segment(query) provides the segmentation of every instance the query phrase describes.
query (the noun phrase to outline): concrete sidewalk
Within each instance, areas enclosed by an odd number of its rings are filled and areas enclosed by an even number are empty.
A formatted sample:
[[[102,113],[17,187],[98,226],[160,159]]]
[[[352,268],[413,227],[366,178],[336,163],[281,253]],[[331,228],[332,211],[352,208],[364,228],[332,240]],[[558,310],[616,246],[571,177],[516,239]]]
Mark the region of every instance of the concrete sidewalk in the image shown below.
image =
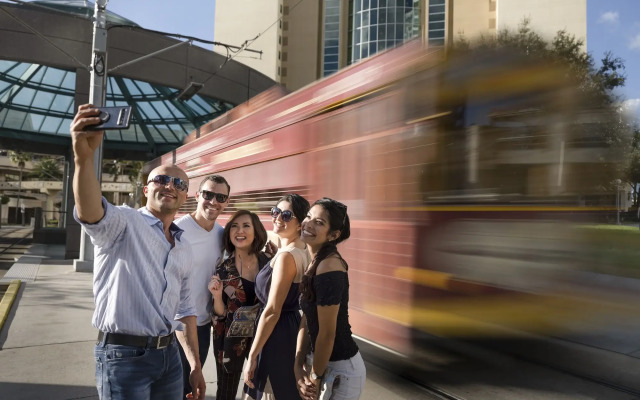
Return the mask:
[[[0,337],[0,399],[98,399],[94,379],[95,364],[92,356],[97,334],[96,329],[92,327],[91,320],[94,307],[92,289],[92,274],[75,272],[71,260],[64,260],[64,245],[42,245],[34,244],[18,262],[35,266],[34,280],[23,283]],[[207,399],[215,399],[215,368],[211,358],[205,365],[204,371],[207,384]]]

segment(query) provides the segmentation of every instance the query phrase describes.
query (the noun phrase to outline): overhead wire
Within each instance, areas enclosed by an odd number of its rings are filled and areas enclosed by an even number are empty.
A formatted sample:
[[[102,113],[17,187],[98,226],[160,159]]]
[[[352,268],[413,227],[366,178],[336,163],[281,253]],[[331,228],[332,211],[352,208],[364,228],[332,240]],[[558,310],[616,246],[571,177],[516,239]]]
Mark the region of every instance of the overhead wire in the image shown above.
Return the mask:
[[[213,72],[209,78],[202,83],[205,84],[222,69],[225,65],[239,54],[244,50],[251,51],[251,49],[247,49],[247,47],[278,23],[284,17],[284,13],[277,18],[274,22],[261,32],[259,33],[252,39],[245,40],[241,46],[240,45],[240,50],[236,52],[233,56],[229,56],[229,49],[227,49],[227,57],[224,63],[217,70]],[[298,6],[305,0],[300,0],[290,8],[289,13],[290,13]]]

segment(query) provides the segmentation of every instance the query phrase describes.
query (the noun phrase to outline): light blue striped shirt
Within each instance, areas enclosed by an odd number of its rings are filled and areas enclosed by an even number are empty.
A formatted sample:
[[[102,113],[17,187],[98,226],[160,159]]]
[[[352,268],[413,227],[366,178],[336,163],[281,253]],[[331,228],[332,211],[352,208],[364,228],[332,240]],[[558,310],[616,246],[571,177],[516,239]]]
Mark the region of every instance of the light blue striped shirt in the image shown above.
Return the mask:
[[[92,323],[98,329],[105,332],[150,336],[166,335],[174,331],[180,323],[173,318],[178,314],[184,316],[197,315],[189,289],[189,275],[192,263],[191,247],[186,240],[180,240],[182,230],[172,222],[170,229],[175,239],[175,245],[173,249],[165,237],[161,221],[150,213],[146,206],[137,210],[127,207],[114,207],[103,198],[102,203],[106,214],[98,223],[88,224],[80,221],[74,207],[74,218],[84,226],[94,245],[94,282],[93,287],[95,307]]]

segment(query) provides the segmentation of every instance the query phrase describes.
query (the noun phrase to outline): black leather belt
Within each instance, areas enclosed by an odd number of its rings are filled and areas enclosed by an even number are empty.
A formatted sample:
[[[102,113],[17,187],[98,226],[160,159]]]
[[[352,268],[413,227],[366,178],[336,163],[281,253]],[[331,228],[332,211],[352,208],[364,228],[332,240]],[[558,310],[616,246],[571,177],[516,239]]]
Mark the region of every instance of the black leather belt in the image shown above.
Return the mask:
[[[172,333],[168,335],[152,337],[115,333],[107,333],[100,331],[98,335],[98,344],[103,342],[104,339],[105,344],[111,344],[138,347],[162,349],[171,344],[175,335]]]

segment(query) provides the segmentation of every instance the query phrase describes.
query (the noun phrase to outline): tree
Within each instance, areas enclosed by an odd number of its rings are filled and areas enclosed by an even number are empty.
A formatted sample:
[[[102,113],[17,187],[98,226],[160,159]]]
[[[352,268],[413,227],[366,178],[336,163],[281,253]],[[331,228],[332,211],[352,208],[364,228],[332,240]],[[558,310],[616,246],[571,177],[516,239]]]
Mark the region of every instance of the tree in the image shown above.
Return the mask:
[[[624,61],[610,52],[605,53],[601,61],[601,66],[597,67],[591,54],[584,52],[584,41],[564,30],[558,31],[552,42],[547,42],[539,34],[532,30],[529,19],[524,19],[515,31],[506,29],[500,31],[494,36],[482,36],[477,42],[472,43],[464,37],[453,45],[451,56],[477,51],[481,53],[500,48],[511,49],[524,57],[530,57],[536,61],[544,60],[564,68],[567,80],[575,82],[580,94],[581,109],[589,111],[590,116],[596,116],[599,121],[590,121],[591,125],[596,126],[603,148],[598,162],[609,172],[603,175],[605,182],[593,182],[596,191],[611,192],[617,190],[615,180],[624,178],[636,191],[636,183],[640,181],[640,177],[635,178],[638,173],[639,154],[638,145],[632,146],[632,128],[622,116],[619,108],[620,98],[613,93],[615,89],[624,86],[626,79]]]
[[[640,127],[636,124],[634,127],[632,142],[632,149],[629,157],[629,161],[625,179],[630,185],[635,200],[634,204],[636,207],[640,206],[640,195],[639,191],[640,185]]]
[[[115,160],[103,162],[103,172],[112,175],[114,180],[117,180],[119,176],[126,175],[131,183],[135,186],[137,182],[141,182],[141,173],[144,163],[140,161],[124,160]]]
[[[54,180],[61,181],[63,174],[59,163],[56,159],[49,157],[44,157],[39,160],[35,165],[29,176],[35,178],[42,180]]]
[[[31,161],[32,157],[31,153],[19,151],[9,151],[8,154],[10,159],[12,163],[16,164],[20,169],[24,168],[27,162]]]
[[[30,161],[32,157],[30,153],[27,153],[19,151],[9,151],[9,157],[12,162],[19,166],[18,194],[16,203],[15,214],[16,221],[18,221],[18,211],[20,204],[21,189],[22,177],[23,170],[26,164],[26,162]],[[24,223],[24,219],[22,222]]]

